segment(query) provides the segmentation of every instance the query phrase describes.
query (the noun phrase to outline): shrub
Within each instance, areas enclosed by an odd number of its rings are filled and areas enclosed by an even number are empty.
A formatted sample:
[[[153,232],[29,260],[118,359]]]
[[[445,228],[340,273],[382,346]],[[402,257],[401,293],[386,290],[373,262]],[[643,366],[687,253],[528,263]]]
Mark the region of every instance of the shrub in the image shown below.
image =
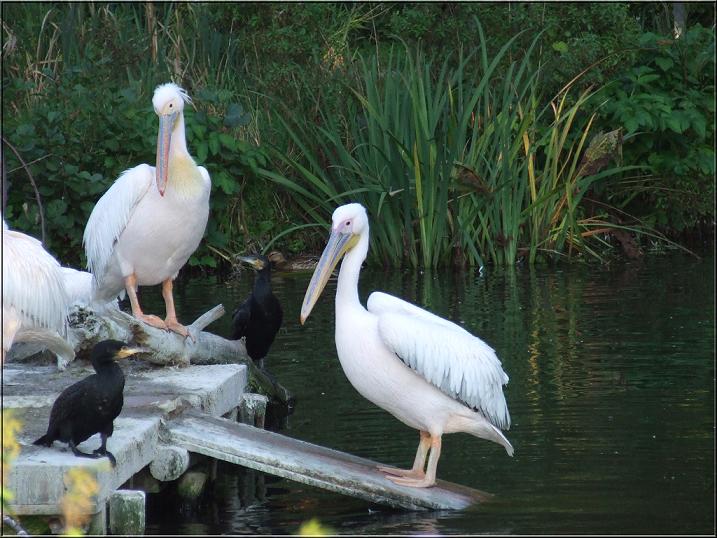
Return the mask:
[[[606,104],[601,109],[603,127],[614,129],[621,126],[625,132],[624,161],[649,168],[649,174],[611,185],[612,192],[603,194],[620,207],[641,217],[645,223],[663,228],[681,230],[692,227],[713,212],[714,182],[714,106],[715,47],[714,32],[699,26],[690,29],[678,40],[651,33],[642,34],[638,40],[642,49],[636,63],[628,68],[620,78],[608,85],[597,97]]]

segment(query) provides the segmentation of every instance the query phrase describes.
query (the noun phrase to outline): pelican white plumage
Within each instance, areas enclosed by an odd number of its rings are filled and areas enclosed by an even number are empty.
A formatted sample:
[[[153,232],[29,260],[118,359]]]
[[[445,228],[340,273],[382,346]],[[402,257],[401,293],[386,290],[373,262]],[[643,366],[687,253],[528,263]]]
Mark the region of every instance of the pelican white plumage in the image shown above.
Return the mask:
[[[369,224],[365,208],[358,203],[338,207],[333,214],[331,235],[307,289],[301,312],[301,324],[305,322],[338,261],[344,256],[338,278],[335,302],[336,317],[335,338],[338,357],[348,379],[360,394],[420,433],[420,441],[412,469],[408,470],[380,467],[392,481],[405,486],[428,487],[435,483],[437,465],[441,449],[441,437],[444,433],[465,432],[502,445],[510,456],[514,448],[499,429],[509,429],[510,417],[502,389],[508,378],[492,348],[459,326],[398,298],[381,292],[371,293],[365,309],[360,303],[358,292],[359,271],[369,248]]]
[[[14,343],[21,342],[32,342],[50,350],[57,355],[57,364],[59,369],[64,369],[68,363],[74,359],[74,349],[65,339],[67,327],[66,318],[70,301],[67,294],[60,266],[56,259],[46,251],[38,240],[21,232],[10,230],[3,219],[2,244],[2,291],[3,304],[2,361]]]
[[[86,226],[83,239],[90,272],[94,275],[94,296],[101,303],[113,299],[125,289],[129,297],[133,316],[153,326],[174,331],[186,337],[189,332],[177,321],[172,292],[173,281],[181,268],[198,246],[204,233],[208,219],[211,184],[206,168],[197,165],[187,150],[183,111],[185,102],[190,102],[187,93],[175,84],[169,83],[157,86],[152,100],[154,109],[159,118],[156,168],[145,163],[125,171],[99,200],[92,212]],[[155,285],[162,283],[162,293],[166,307],[166,320],[143,313],[137,297],[137,287]]]

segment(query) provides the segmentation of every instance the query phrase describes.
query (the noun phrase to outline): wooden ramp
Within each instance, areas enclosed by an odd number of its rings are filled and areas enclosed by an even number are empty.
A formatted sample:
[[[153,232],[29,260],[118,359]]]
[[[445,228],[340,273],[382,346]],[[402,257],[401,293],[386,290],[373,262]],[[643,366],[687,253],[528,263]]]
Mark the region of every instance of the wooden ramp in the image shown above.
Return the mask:
[[[194,411],[191,411],[166,423],[169,438],[168,442],[194,452],[303,483],[393,507],[415,510],[432,509],[464,509],[471,505],[488,499],[491,495],[477,490],[439,480],[436,486],[429,488],[413,488],[396,485],[376,469],[377,463],[372,461],[240,423]]]

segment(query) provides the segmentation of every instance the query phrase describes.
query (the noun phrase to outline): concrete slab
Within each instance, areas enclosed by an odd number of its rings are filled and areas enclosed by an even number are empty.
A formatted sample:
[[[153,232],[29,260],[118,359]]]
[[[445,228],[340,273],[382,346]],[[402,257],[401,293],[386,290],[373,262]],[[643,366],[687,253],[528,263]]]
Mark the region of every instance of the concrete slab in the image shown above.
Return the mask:
[[[163,421],[189,408],[199,409],[208,415],[217,416],[227,413],[239,404],[247,383],[246,366],[237,364],[191,366],[183,368],[164,368],[148,367],[139,362],[126,368],[125,406],[116,421],[114,433],[108,442],[108,448],[116,457],[118,466],[113,469],[106,458],[96,460],[76,457],[63,443],[56,442],[52,447],[36,447],[31,442],[45,433],[52,404],[63,389],[92,372],[86,363],[73,363],[63,372],[58,372],[55,367],[9,363],[3,368],[2,409],[14,409],[15,415],[24,425],[19,437],[22,453],[13,463],[8,476],[8,487],[16,494],[12,504],[17,515],[60,513],[60,501],[66,490],[64,476],[71,467],[83,466],[96,476],[100,489],[90,512],[100,511],[112,493],[137,472],[153,461],[160,442],[160,426]],[[99,434],[79,445],[80,450],[90,452],[100,446]]]
[[[285,478],[390,506],[414,510],[427,509],[464,509],[471,505],[488,499],[491,495],[478,490],[439,480],[436,486],[429,488],[413,488],[396,485],[377,470],[378,463],[244,424],[220,418],[214,418],[190,411],[166,424],[169,442],[195,452]]]

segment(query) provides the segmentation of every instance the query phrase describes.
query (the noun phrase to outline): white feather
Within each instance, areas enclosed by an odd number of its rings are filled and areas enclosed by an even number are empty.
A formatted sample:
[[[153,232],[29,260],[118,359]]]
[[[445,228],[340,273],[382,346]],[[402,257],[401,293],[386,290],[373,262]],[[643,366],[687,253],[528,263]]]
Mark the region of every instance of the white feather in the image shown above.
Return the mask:
[[[124,171],[103,196],[99,199],[88,220],[83,237],[83,242],[87,258],[87,265],[89,272],[93,274],[96,284],[100,283],[107,270],[108,263],[114,251],[115,244],[126,227],[137,205],[147,193],[153,184],[155,176],[155,169],[145,163]]]
[[[379,301],[382,311],[375,311],[377,301],[372,301],[375,292],[369,299],[369,311],[378,315],[378,330],[383,343],[407,365],[447,395],[479,411],[495,426],[502,429],[509,429],[510,417],[501,386],[509,381],[493,349],[484,342],[458,326],[400,299],[383,294]]]
[[[93,282],[93,277],[89,272],[81,271],[67,267],[61,267],[60,270],[70,305],[76,305],[85,306],[91,304],[92,300]]]
[[[3,308],[14,310],[24,328],[49,328],[64,334],[67,311],[69,303],[60,271],[60,264],[43,247],[38,240],[20,232],[10,230],[3,226],[2,247],[3,245],[2,268]]]
[[[184,118],[182,112],[185,102],[191,102],[187,93],[175,84],[169,83],[156,87],[152,101],[155,112],[165,118],[170,106],[173,114],[177,114],[168,148],[168,177],[164,192],[155,187],[156,168],[144,164],[125,171],[98,201],[87,223],[83,238],[89,270],[94,276],[93,307],[100,307],[124,291],[128,277],[133,276],[137,286],[155,285],[176,277],[179,271],[199,245],[208,219],[211,184],[207,170],[196,165],[186,148]]]

